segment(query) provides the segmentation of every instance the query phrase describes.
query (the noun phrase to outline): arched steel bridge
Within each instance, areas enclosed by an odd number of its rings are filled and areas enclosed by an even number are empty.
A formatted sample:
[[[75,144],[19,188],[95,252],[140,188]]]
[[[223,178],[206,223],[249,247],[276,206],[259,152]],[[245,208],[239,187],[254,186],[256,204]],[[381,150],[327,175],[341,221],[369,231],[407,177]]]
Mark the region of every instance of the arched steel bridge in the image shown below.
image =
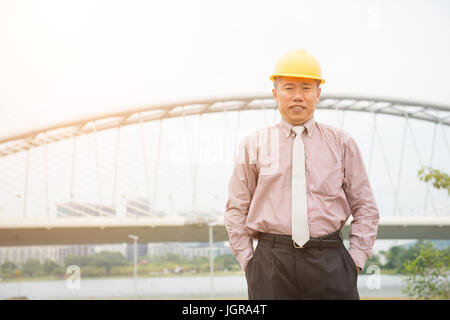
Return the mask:
[[[0,138],[0,157],[8,155],[35,147],[81,135],[88,134],[108,129],[151,121],[194,115],[223,112],[272,109],[276,109],[277,105],[271,96],[251,96],[249,97],[238,97],[199,101],[190,101],[151,106],[146,106],[109,114],[102,114],[78,119],[55,125],[25,130]],[[350,96],[328,96],[324,94],[315,108],[322,109],[345,111],[365,112],[397,116],[426,121],[446,126],[450,126],[450,106],[399,100],[389,100],[381,98],[374,98]]]
[[[187,241],[207,241],[209,226],[214,229],[215,240],[227,241],[227,236],[223,223],[223,216],[194,213],[185,217],[168,217],[155,215],[153,209],[137,204],[128,204],[134,214],[123,217],[116,217],[114,204],[111,209],[102,205],[84,204],[62,203],[58,206],[77,217],[37,219],[26,215],[27,182],[25,184],[23,215],[12,218],[0,218],[0,246],[90,243],[104,243],[125,242],[128,234],[137,234],[142,242]],[[159,105],[138,107],[114,113],[105,113],[49,126],[24,130],[0,138],[0,159],[25,151],[27,152],[27,161],[25,176],[26,182],[28,175],[28,150],[79,136],[91,134],[110,129],[159,120],[205,114],[254,110],[268,110],[278,108],[271,96],[254,96],[182,102]],[[432,145],[433,154],[437,127],[450,127],[450,106],[368,97],[323,95],[315,109],[342,111],[341,123],[346,111],[372,113],[375,117],[379,114],[405,118],[403,144],[409,119],[413,119],[435,124]],[[381,216],[378,238],[397,239],[423,238],[428,239],[450,239],[450,211],[448,203],[440,208],[439,216],[410,217],[406,216]],[[397,197],[400,183],[400,174],[396,183],[389,173],[392,191]],[[447,138],[444,133],[444,145],[441,149],[448,153],[450,160],[450,150]],[[349,222],[344,227],[344,234],[348,233]],[[402,161],[404,145],[399,148]],[[397,200],[394,212],[397,208]]]

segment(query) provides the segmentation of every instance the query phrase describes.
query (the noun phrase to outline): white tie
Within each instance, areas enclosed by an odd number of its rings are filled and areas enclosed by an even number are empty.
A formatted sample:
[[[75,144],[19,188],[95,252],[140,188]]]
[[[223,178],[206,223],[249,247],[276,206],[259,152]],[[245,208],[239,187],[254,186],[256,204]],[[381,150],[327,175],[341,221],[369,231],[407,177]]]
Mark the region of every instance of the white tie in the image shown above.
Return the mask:
[[[301,248],[309,239],[309,232],[307,210],[306,185],[304,145],[302,139],[302,133],[304,130],[304,126],[295,126],[291,129],[296,133],[293,149],[292,170],[292,227],[292,238]]]

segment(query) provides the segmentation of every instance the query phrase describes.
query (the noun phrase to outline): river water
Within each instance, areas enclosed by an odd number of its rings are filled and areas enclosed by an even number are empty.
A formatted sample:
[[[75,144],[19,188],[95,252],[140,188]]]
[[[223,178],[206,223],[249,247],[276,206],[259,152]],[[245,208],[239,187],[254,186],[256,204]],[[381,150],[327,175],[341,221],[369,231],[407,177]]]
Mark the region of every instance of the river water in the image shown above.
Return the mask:
[[[16,296],[24,296],[30,299],[37,299],[41,300],[54,299],[111,299],[132,298],[167,299],[211,299],[211,276],[173,276],[171,277],[159,277],[139,278],[137,284],[137,295],[135,295],[134,278],[82,279],[77,283],[70,280],[42,281],[0,282],[0,300]],[[358,287],[361,298],[401,298],[406,296],[401,290],[404,285],[401,276],[397,275],[359,275],[358,280]],[[247,299],[247,286],[244,274],[233,276],[217,276],[213,278],[213,298],[220,299]]]

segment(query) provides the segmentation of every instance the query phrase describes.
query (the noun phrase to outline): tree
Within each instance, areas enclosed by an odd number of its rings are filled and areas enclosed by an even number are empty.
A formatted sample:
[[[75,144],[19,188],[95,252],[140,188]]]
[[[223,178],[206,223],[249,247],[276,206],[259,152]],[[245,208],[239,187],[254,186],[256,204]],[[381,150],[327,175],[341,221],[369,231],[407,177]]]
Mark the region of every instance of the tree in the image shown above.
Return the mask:
[[[219,256],[214,259],[214,265],[215,263],[217,269],[220,270],[232,270],[233,268],[233,266],[239,266],[239,265],[234,256],[234,255],[229,254],[225,254]]]
[[[448,250],[442,251],[435,249],[432,243],[427,242],[427,243],[421,245],[419,254],[415,259],[405,262],[404,266],[405,268],[403,272],[406,276],[405,280],[407,285],[406,289],[404,290],[410,297],[414,297],[420,299],[449,299],[450,295],[450,284],[447,275],[450,270],[449,266],[450,256]]]
[[[421,246],[423,243],[422,239],[413,245],[409,247],[401,246],[394,246],[390,248],[387,252],[382,252],[386,259],[386,263],[382,266],[387,269],[394,269],[398,272],[402,272],[404,269],[404,264],[406,261],[415,259],[419,254]]]
[[[176,263],[180,263],[182,259],[180,255],[172,253],[168,253],[163,257],[164,261],[172,262]]]
[[[101,252],[93,255],[92,257],[92,261],[91,266],[100,267],[104,267],[107,273],[110,273],[111,268],[114,266],[124,266],[128,264],[128,262],[124,256],[121,253],[117,252],[103,251]]]
[[[3,277],[9,278],[13,277],[14,273],[17,268],[17,265],[14,263],[10,261],[6,261],[1,265],[0,270]]]
[[[30,276],[32,277],[37,275],[41,269],[41,264],[39,260],[37,259],[31,258],[27,260],[23,266],[22,271],[25,276]]]
[[[64,263],[66,267],[67,267],[71,265],[76,265],[80,267],[80,268],[83,267],[87,266],[92,265],[92,256],[79,256],[73,255],[75,256],[69,256],[64,259]]]
[[[60,267],[57,263],[52,260],[48,259],[47,259],[42,266],[42,270],[46,275],[50,275],[54,274],[56,269]]]
[[[449,195],[450,195],[450,176],[446,173],[440,171],[436,169],[434,169],[430,167],[423,166],[418,172],[418,176],[420,181],[429,182],[431,181],[433,186],[437,189],[446,189]]]

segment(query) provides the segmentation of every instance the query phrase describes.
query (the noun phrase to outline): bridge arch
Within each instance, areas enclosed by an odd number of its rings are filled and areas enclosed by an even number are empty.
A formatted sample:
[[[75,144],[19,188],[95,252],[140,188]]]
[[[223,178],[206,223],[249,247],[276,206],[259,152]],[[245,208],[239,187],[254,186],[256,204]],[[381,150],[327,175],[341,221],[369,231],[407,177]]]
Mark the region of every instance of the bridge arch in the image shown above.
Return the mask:
[[[132,108],[113,113],[103,113],[98,115],[81,118],[48,126],[19,131],[0,138],[0,157],[8,155],[35,147],[73,137],[118,127],[159,120],[187,116],[223,112],[253,110],[276,109],[276,104],[271,96],[245,96],[220,99],[199,100]],[[446,126],[450,126],[450,106],[440,105],[431,103],[358,96],[323,95],[316,108],[320,110],[352,111],[403,117],[425,121]]]

